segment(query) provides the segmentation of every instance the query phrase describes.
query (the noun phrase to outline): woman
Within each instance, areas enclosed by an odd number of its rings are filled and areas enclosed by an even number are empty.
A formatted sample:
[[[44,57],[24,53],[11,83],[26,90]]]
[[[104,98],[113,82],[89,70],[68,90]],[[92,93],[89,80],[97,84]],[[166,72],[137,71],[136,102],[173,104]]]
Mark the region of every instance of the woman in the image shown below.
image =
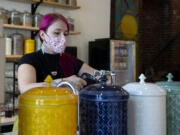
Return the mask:
[[[64,52],[66,45],[66,36],[68,35],[69,31],[69,25],[67,21],[64,16],[60,15],[62,14],[51,13],[44,16],[43,17],[40,24],[39,33],[39,38],[41,39],[42,43],[42,49],[36,52],[30,54],[24,55],[20,61],[19,60],[18,75],[18,83],[20,92],[23,93],[28,90],[32,88],[39,87],[44,87],[43,82],[47,75],[51,75],[54,80],[54,82],[58,83],[62,81],[69,81],[73,83],[77,89],[81,89],[83,86],[87,84],[87,82],[78,76],[82,75],[82,73],[88,73],[92,75],[96,70],[84,63],[80,60],[74,58],[68,54]]]

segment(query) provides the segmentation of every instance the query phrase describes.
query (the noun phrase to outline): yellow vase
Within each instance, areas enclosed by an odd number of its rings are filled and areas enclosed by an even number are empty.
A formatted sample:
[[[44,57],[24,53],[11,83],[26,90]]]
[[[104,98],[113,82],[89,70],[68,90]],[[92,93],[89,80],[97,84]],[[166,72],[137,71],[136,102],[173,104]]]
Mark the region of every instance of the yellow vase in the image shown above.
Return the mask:
[[[19,101],[19,124],[18,135],[76,135],[77,133],[77,100],[78,100],[77,96],[73,94],[70,90],[63,88],[57,88],[49,87],[50,86],[43,88],[35,88],[28,91],[21,95],[20,94]]]
[[[26,39],[28,40],[25,40],[24,49],[24,54],[26,54],[31,53],[35,51],[35,40],[30,39]]]

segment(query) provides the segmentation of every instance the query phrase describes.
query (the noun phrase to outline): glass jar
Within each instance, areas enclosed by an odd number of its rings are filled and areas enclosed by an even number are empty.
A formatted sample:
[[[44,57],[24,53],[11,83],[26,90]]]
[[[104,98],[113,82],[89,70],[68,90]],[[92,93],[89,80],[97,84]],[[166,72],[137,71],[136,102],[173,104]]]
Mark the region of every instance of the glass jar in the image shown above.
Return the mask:
[[[21,25],[22,24],[21,21],[21,13],[20,12],[16,10],[12,10],[10,13],[10,18],[9,23],[12,24],[17,25]]]
[[[24,26],[30,26],[31,28],[32,24],[32,17],[30,13],[26,11],[23,13],[23,20],[22,21]]]
[[[44,1],[51,2],[57,2],[57,0],[46,0]]]
[[[36,51],[40,50],[41,48],[41,44],[42,44],[38,35],[35,37],[35,39]]]
[[[72,6],[76,6],[77,4],[77,0],[67,0],[67,4],[71,5]]]
[[[42,15],[38,13],[36,13],[33,17],[33,26],[35,27],[39,27],[41,19],[43,15]]]
[[[63,4],[67,4],[67,0],[58,0],[59,3]]]
[[[74,29],[74,19],[70,17],[67,17],[67,20],[69,24],[69,29],[70,31],[74,31],[75,27]]]
[[[8,11],[3,8],[0,8],[0,18],[2,18],[3,22],[3,24],[8,24]]]
[[[11,35],[11,36],[13,43],[12,47],[13,45],[13,55],[23,55],[23,50],[24,40],[24,36],[22,34],[18,33],[15,33]]]

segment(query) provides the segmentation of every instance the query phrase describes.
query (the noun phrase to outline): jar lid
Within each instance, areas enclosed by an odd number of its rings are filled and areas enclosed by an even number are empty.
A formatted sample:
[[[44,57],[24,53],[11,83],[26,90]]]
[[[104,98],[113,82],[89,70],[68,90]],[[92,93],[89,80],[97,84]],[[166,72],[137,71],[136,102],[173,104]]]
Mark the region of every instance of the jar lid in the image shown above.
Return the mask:
[[[25,10],[23,14],[29,16],[31,16],[30,12],[26,11]]]
[[[167,90],[169,92],[173,90],[180,90],[180,82],[176,81],[173,81],[173,77],[172,73],[168,73],[168,75],[166,76],[168,80],[166,82],[160,81],[162,82],[157,82],[156,84]]]
[[[47,77],[46,82],[47,86],[45,87],[34,88],[27,91],[21,95],[20,94],[19,101],[19,105],[34,105],[38,106],[51,105],[55,105],[72,104],[76,104],[77,102],[77,96],[75,95],[69,90],[65,88],[57,88],[51,87],[50,83],[51,81],[48,82]]]
[[[105,85],[97,84],[93,84],[91,85],[90,85],[86,87],[82,90],[80,91],[79,95],[81,99],[82,99],[82,98],[86,100],[97,101],[103,101],[107,102],[116,101],[125,101],[127,100],[129,96],[128,92],[125,91],[122,87],[118,86]]]
[[[138,82],[129,83],[123,86],[124,89],[129,92],[130,95],[145,96],[162,96],[166,95],[166,91],[157,85],[151,83],[147,83],[145,82],[146,76],[145,78],[144,74],[142,74],[139,76],[140,82],[136,83]]]
[[[15,9],[14,8],[11,12],[11,13],[16,14],[21,13]]]

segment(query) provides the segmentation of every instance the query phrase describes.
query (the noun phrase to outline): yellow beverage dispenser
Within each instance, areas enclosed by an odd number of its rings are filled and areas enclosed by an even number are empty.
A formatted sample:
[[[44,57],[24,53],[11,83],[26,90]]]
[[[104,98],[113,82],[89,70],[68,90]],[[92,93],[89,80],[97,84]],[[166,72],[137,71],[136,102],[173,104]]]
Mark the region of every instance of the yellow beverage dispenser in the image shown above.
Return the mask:
[[[26,54],[31,53],[35,51],[35,40],[33,40],[29,38],[30,39],[25,40],[24,49],[24,54]]]
[[[19,124],[18,135],[76,135],[77,133],[77,107],[78,97],[70,90],[66,88],[57,88],[51,87],[50,82],[51,84],[51,78],[47,79],[46,80],[47,86],[42,88],[34,88],[22,94],[19,98]]]

